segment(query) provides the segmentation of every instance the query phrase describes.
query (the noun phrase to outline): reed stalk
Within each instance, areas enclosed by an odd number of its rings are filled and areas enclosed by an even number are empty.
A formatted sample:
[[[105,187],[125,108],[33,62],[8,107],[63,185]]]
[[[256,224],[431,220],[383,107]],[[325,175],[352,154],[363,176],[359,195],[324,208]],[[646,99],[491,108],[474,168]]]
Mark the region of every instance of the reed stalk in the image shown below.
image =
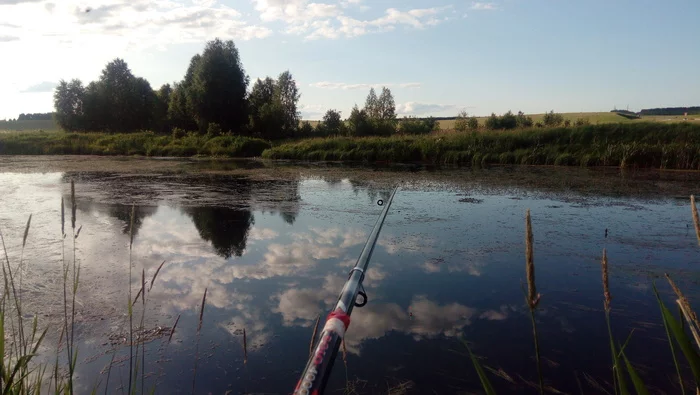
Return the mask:
[[[527,289],[526,302],[529,308],[532,327],[538,377],[539,389],[540,394],[544,394],[543,376],[541,366],[540,350],[535,315],[536,310],[539,303],[541,295],[537,293],[535,279],[534,254],[534,245],[530,210],[528,209],[526,213],[526,246],[525,250],[526,260],[526,269]]]
[[[699,244],[700,244],[700,219],[695,201],[695,197],[696,196],[692,195],[690,196],[691,210],[692,216],[695,230],[697,239]]]

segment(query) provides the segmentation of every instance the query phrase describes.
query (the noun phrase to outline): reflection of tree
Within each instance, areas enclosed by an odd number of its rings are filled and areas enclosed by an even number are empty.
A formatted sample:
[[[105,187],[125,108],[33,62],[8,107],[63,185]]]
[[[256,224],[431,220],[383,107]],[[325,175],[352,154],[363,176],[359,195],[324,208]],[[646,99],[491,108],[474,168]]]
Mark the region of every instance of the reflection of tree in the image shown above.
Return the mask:
[[[122,221],[121,229],[124,234],[130,234],[131,218],[132,206],[128,205],[111,205],[108,210],[108,214]],[[156,213],[158,207],[154,206],[134,206],[134,216],[133,235],[136,236],[144,220],[148,217]]]
[[[392,188],[386,185],[379,184],[356,179],[350,179],[349,181],[352,187],[354,193],[357,195],[362,191],[366,193],[370,201],[376,202],[380,199],[385,201],[391,196]]]
[[[202,239],[211,242],[217,254],[227,259],[233,256],[241,256],[246,246],[247,238],[250,227],[254,224],[254,217],[251,211],[246,209],[233,209],[221,207],[193,207],[191,208],[185,208],[184,212],[190,216]]]
[[[299,182],[296,180],[276,180],[257,183],[251,185],[252,191],[252,197],[261,207],[261,211],[279,214],[284,221],[291,225],[294,223],[299,212],[301,197],[299,193]]]

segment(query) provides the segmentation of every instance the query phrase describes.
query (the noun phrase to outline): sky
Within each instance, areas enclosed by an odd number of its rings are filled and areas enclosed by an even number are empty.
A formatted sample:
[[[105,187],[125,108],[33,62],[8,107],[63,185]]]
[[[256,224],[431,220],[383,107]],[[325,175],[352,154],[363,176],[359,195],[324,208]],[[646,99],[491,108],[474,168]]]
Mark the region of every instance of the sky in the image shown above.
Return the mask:
[[[300,108],[303,119],[320,119],[327,109],[338,109],[346,117],[355,103],[362,106],[370,87],[392,89],[400,116],[453,116],[463,110],[476,116],[522,110],[527,113],[608,111],[616,107],[636,110],[655,107],[700,105],[700,1],[694,0],[339,0],[0,0],[0,119],[17,117],[21,113],[53,111],[52,91],[58,81],[79,78],[85,83],[97,79],[104,66],[116,57],[126,60],[134,75],[146,78],[154,88],[183,79],[190,57],[202,51],[207,41],[216,38],[235,40],[246,72],[253,80],[290,70],[301,90]]]

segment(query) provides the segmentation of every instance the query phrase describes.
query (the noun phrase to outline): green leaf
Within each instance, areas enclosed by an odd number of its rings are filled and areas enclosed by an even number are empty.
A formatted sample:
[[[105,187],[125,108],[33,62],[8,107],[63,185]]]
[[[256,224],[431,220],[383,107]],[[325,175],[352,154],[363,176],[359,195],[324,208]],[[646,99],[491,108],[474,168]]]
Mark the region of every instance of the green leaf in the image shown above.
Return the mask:
[[[622,352],[622,357],[624,361],[629,375],[634,386],[635,390],[638,395],[648,395],[649,393],[646,387],[642,381],[640,377],[632,365],[623,350]]]
[[[496,393],[491,384],[485,372],[478,361],[478,360],[475,356],[471,351],[466,341],[462,339],[463,344],[464,344],[468,351],[472,362],[481,382],[483,390],[485,391],[487,395],[495,395]]]
[[[660,299],[657,293],[657,297],[662,313],[663,319],[688,362],[693,373],[696,383],[700,383],[700,357],[694,348],[693,344],[684,330],[680,322],[675,318],[671,312]]]
[[[665,331],[667,335],[667,339],[671,352],[679,383],[682,395],[685,395],[685,389],[683,383],[682,374],[681,376],[678,360],[673,342],[671,338],[670,330],[667,322],[663,318],[663,313],[662,316],[662,321],[664,325]],[[662,303],[657,289],[654,282],[652,284],[653,290],[660,308]]]
[[[608,328],[610,344],[611,351],[612,355],[613,365],[613,370],[614,376],[617,385],[616,390],[616,394],[618,386],[621,395],[628,395],[629,393],[625,376],[621,370],[620,365],[620,361],[618,357],[618,352],[614,343],[613,338],[610,321],[609,313],[606,311],[606,320]]]

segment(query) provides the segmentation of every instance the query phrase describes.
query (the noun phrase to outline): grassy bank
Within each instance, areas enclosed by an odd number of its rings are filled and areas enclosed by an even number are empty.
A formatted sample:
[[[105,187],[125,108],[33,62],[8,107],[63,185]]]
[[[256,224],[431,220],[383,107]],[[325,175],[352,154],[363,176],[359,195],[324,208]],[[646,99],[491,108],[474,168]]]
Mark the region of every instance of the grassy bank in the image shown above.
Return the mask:
[[[233,157],[247,157],[260,156],[265,149],[270,148],[270,144],[264,140],[237,136],[225,136],[211,137],[195,135],[188,135],[178,138],[168,135],[158,135],[148,132],[123,134],[86,133],[39,132],[17,132],[13,133],[0,133],[0,155],[35,155],[40,154],[57,155],[64,154],[87,155],[133,155],[189,157],[197,155]]]
[[[356,138],[342,137],[309,139],[280,145],[264,151],[263,157],[271,159],[418,162],[426,162],[442,164],[470,164],[474,165],[503,164],[602,166],[641,167],[672,169],[700,169],[700,125],[685,123],[628,123],[591,125],[578,127],[505,131],[489,131],[473,133],[457,133],[441,136],[405,136]]]

